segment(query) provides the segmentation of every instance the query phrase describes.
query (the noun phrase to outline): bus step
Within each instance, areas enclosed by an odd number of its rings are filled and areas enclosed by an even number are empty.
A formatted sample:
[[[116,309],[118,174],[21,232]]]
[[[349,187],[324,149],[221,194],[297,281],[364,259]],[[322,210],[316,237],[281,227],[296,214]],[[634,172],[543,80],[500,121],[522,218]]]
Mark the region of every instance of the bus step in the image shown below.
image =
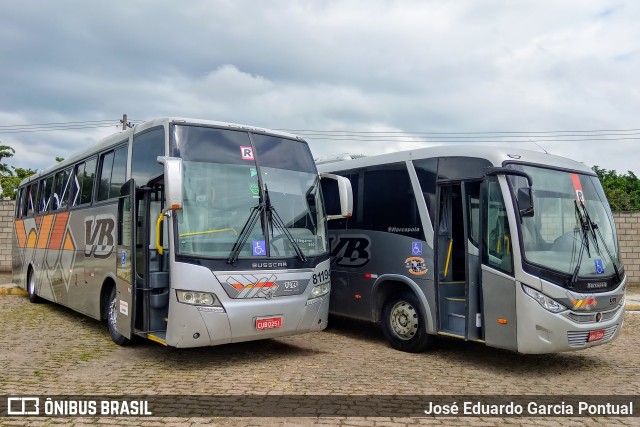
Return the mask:
[[[453,314],[464,315],[466,312],[465,298],[447,297],[446,296],[445,301],[444,313]]]
[[[147,333],[147,339],[154,341],[166,346],[167,345],[165,340],[166,336],[166,332],[154,332],[152,333]]]
[[[462,335],[458,333],[455,333],[445,330],[438,332],[438,335],[450,337],[455,338],[459,338],[463,339],[466,338]]]
[[[464,334],[465,328],[466,319],[464,315],[455,313],[448,313],[446,329],[449,331],[456,333]]]

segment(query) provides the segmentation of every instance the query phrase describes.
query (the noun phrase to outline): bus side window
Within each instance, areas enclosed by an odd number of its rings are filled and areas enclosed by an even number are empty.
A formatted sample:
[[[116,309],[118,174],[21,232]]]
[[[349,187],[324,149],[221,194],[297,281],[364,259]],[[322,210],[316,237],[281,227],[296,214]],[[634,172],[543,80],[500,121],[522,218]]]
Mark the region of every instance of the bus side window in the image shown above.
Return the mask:
[[[488,177],[486,181],[486,195],[484,205],[485,212],[484,221],[483,246],[485,250],[483,252],[483,263],[502,271],[512,274],[513,270],[511,238],[506,209],[497,177]]]
[[[89,160],[81,163],[76,166],[73,181],[73,189],[74,189],[72,197],[73,199],[72,206],[75,206],[90,203],[93,187],[93,182],[95,174],[96,160],[97,159],[93,158]]]
[[[422,227],[415,196],[406,165],[405,163],[395,163],[368,168],[364,173],[364,188],[362,188],[364,201],[362,215],[363,229],[393,233],[417,239],[424,240],[424,231]]]
[[[18,188],[16,192],[16,199],[15,214],[15,218],[17,219],[21,217],[21,206],[22,200],[23,188]]]
[[[54,199],[54,210],[66,209],[68,207],[69,191],[72,176],[70,168],[59,172],[55,176],[55,183],[53,199]]]
[[[93,192],[96,169],[97,162],[97,158],[94,157],[86,162],[84,173],[81,180],[81,189],[80,204],[86,204],[91,202]]]
[[[53,189],[53,176],[50,176],[42,180],[40,195],[40,199],[39,204],[38,211],[42,213],[49,211],[51,205],[51,201]]]
[[[37,192],[37,182],[35,182],[27,187],[26,196],[26,208],[25,215],[30,216],[28,215],[33,215],[35,210],[34,207],[34,200],[36,196]]]
[[[102,155],[97,200],[102,201],[119,196],[121,187],[124,183],[126,179],[127,147],[123,146],[115,150]]]

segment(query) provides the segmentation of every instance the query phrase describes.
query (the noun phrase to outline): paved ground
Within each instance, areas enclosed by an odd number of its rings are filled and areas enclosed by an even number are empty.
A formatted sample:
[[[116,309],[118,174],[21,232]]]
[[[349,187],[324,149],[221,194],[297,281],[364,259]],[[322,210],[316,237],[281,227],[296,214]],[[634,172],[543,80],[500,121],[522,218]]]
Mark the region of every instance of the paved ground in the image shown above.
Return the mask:
[[[442,340],[432,351],[420,354],[400,353],[388,347],[378,329],[367,324],[349,325],[339,319],[332,319],[328,331],[294,337],[200,349],[170,349],[148,341],[139,342],[130,347],[119,347],[111,342],[105,325],[50,303],[32,304],[22,295],[0,295],[0,395],[133,395],[137,394],[204,395],[236,394],[277,395],[313,394],[318,395],[459,395],[463,394],[500,395],[543,394],[547,395],[640,394],[640,367],[638,353],[640,338],[640,312],[627,312],[624,329],[618,340],[611,344],[579,352],[550,355],[521,355],[485,347],[479,344]],[[640,418],[605,419],[601,418],[468,418],[461,420],[438,418],[344,418],[117,418],[117,424],[149,426],[158,425],[310,425],[321,424],[355,426],[369,425],[398,426],[413,424],[449,424],[492,425],[496,424],[587,425],[613,424],[638,426]],[[109,424],[115,421],[98,418],[0,418],[1,425],[98,424]]]

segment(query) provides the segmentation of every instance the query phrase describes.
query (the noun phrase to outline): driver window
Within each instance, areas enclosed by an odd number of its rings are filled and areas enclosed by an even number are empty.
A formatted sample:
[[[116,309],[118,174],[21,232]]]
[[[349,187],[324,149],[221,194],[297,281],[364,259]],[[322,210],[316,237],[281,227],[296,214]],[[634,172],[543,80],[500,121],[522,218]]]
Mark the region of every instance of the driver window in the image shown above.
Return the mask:
[[[485,182],[486,188],[486,196],[484,202],[484,208],[486,213],[484,216],[484,222],[483,245],[485,250],[483,252],[483,263],[497,269],[510,274],[513,274],[512,249],[512,244],[506,209],[497,177],[488,177]]]

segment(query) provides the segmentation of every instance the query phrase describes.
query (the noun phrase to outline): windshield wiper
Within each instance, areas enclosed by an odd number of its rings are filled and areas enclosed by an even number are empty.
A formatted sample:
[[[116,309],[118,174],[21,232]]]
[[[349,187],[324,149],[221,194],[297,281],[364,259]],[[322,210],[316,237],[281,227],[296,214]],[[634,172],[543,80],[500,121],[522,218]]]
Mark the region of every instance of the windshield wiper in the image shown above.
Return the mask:
[[[568,286],[572,288],[576,285],[584,251],[586,249],[588,257],[591,257],[590,253],[588,237],[589,229],[585,219],[579,209],[578,204],[576,200],[574,200],[575,212],[576,218],[578,219],[580,227],[581,243],[582,243],[573,273]]]
[[[265,208],[265,204],[261,198],[259,203],[251,209],[251,213],[244,225],[234,245],[227,261],[228,264],[234,264],[238,259],[240,253],[248,238]]]
[[[302,250],[291,234],[272,204],[271,204],[267,187],[266,183],[264,188],[265,202],[265,208],[267,212],[268,222],[272,227],[272,232],[274,224],[287,238],[290,242],[300,261],[305,262],[306,258]]]
[[[591,232],[595,247],[598,254],[600,255],[597,236],[599,236],[603,246],[612,264],[614,271],[616,275],[617,281],[621,281],[619,270],[610,250],[607,245],[605,240],[602,235],[597,224],[591,220],[590,216],[583,202],[581,200],[580,204],[584,213],[585,220]]]

